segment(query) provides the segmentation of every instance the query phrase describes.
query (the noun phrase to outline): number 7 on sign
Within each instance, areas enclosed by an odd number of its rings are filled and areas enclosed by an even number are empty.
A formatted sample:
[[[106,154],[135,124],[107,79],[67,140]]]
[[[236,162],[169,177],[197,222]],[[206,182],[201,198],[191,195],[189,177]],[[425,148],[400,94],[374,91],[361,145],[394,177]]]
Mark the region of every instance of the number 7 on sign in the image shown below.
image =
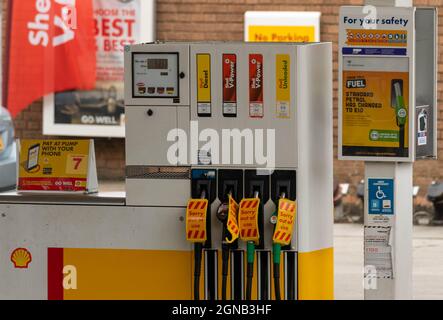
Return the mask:
[[[87,172],[87,155],[68,155],[67,159],[66,170],[66,174],[85,175]]]

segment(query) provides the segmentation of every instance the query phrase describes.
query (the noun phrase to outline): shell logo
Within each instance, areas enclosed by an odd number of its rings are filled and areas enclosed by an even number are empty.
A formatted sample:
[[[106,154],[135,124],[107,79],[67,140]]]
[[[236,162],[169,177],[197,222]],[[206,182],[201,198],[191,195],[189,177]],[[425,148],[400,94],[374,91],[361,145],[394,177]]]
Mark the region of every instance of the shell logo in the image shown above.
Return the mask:
[[[22,269],[27,269],[32,260],[32,256],[28,249],[22,248],[17,248],[12,252],[11,257],[11,261],[14,265],[15,268]]]

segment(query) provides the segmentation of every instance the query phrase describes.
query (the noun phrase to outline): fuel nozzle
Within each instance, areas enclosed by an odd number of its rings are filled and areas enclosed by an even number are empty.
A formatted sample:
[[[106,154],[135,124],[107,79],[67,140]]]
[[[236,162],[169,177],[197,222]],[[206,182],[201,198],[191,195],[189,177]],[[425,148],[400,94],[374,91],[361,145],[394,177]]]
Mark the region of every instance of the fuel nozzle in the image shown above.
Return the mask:
[[[256,244],[252,241],[248,241],[247,244],[247,285],[246,296],[246,300],[251,300],[252,290],[252,285],[254,270],[255,252],[256,248]],[[255,199],[259,199],[260,195],[259,191],[255,189],[254,193],[254,197]]]
[[[195,259],[194,280],[194,297],[195,301],[200,299],[199,293],[200,289],[200,280],[202,261],[203,244],[201,243],[195,243],[195,255],[194,259]],[[201,200],[206,199],[206,189],[202,189],[200,197]]]
[[[202,188],[201,191],[200,199],[206,199],[206,196],[207,192],[205,188]]]
[[[227,202],[223,202],[219,207],[216,214],[217,218],[220,222],[224,224],[227,222],[229,211],[229,205]]]
[[[187,228],[186,232],[188,241],[194,243],[194,300],[200,300],[200,281],[202,262],[203,246],[207,239],[207,213],[208,209],[207,190],[204,188],[200,188],[200,199],[190,199],[187,206],[186,218],[187,224]]]
[[[191,170],[191,198],[188,202],[186,213],[186,236],[188,241],[194,244],[194,300],[200,300],[200,280],[203,256],[205,252],[204,281],[205,299],[210,300],[215,300],[217,296],[216,267],[217,269],[217,252],[212,250],[211,213],[211,205],[214,201],[216,197],[215,193],[216,187],[216,170]]]
[[[274,242],[273,243],[273,273],[274,281],[275,299],[277,300],[281,300],[280,279],[280,275],[281,253],[281,244]],[[270,223],[274,226],[274,234],[278,220],[278,208],[272,215],[270,219]],[[281,192],[280,197],[280,199],[285,199],[286,197],[286,192]]]
[[[277,204],[277,209],[274,213],[271,219],[271,223],[274,225],[273,244],[273,271],[275,295],[276,300],[281,300],[280,275],[281,256],[282,248],[286,248],[291,244],[296,217],[297,203],[287,198],[286,197],[286,191],[281,191]],[[288,298],[292,297],[292,293],[295,289],[292,284],[287,287],[288,291]]]
[[[226,185],[223,189],[225,189],[223,202],[222,203],[219,207],[216,214],[218,220],[226,226],[227,222],[229,214],[229,202],[231,198],[232,196],[233,198],[233,191],[234,187],[230,185]],[[225,239],[224,234],[223,235],[223,239]]]
[[[227,196],[228,201],[224,201],[219,207],[216,214],[218,220],[223,224],[222,233],[222,300],[226,300],[227,290],[227,283],[229,263],[230,245],[227,240],[229,233],[227,224],[229,215],[229,200],[232,195],[232,192],[229,192]]]

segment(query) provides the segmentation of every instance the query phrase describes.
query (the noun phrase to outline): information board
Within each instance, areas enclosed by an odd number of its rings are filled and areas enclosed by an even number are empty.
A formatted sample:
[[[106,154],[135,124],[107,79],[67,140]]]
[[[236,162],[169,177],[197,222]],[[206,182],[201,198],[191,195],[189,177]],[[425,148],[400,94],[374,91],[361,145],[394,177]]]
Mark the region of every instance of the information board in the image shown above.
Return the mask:
[[[415,21],[414,8],[373,7],[377,14],[372,14],[361,7],[342,7],[340,14],[339,70],[339,159],[346,160],[408,162],[413,161],[414,138],[413,131],[415,118],[413,80],[413,53],[414,49],[413,34]]]
[[[18,144],[18,173],[17,192],[51,192],[60,193],[64,192],[71,193],[92,193],[98,191],[98,186],[96,170],[94,146],[93,140],[20,140]]]

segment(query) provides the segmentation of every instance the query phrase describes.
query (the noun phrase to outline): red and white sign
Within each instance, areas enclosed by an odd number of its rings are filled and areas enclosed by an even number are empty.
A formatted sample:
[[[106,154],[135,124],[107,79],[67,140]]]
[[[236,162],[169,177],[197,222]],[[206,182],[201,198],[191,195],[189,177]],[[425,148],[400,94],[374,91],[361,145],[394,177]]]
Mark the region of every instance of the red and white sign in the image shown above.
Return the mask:
[[[294,225],[296,217],[296,211],[297,207],[296,202],[288,199],[280,199],[279,202],[278,214],[277,219],[277,223],[273,237],[273,242],[285,246],[290,244],[294,230]]]
[[[231,235],[231,239],[225,238],[227,239],[225,239],[227,243],[232,243],[236,240],[238,239],[240,232],[238,224],[238,214],[239,206],[232,196],[229,196],[229,208],[228,219],[227,228],[229,232]]]
[[[14,117],[35,100],[49,93],[75,89],[92,89],[95,85],[95,74],[96,64],[94,50],[93,17],[92,0],[24,0],[20,1],[10,1],[11,11],[8,50],[6,105]]]
[[[186,214],[186,229],[187,241],[195,243],[202,243],[206,242],[207,238],[206,225],[206,220],[208,205],[208,200],[204,199],[191,199],[188,203]]]
[[[96,47],[97,69],[96,77],[98,82],[107,82],[107,85],[118,82],[118,87],[123,87],[124,73],[124,56],[123,54],[124,46],[134,44],[140,41],[140,1],[94,0],[94,33],[96,41]]]
[[[249,57],[249,114],[251,118],[263,118],[264,116],[263,76],[263,55],[259,54],[250,54]]]
[[[260,237],[259,233],[258,222],[258,214],[260,202],[260,199],[254,199],[243,199],[240,204],[239,218],[240,238],[244,241],[251,241],[258,242]]]
[[[234,54],[223,54],[223,114],[226,116],[236,116],[237,112],[237,56]]]
[[[138,43],[154,41],[155,11],[154,0],[93,0],[93,32],[95,39],[94,53],[97,65],[96,70],[90,70],[96,80],[93,90],[81,91],[67,91],[45,97],[44,104],[44,122],[43,131],[45,135],[58,135],[94,137],[125,137],[124,88],[124,46]]]

